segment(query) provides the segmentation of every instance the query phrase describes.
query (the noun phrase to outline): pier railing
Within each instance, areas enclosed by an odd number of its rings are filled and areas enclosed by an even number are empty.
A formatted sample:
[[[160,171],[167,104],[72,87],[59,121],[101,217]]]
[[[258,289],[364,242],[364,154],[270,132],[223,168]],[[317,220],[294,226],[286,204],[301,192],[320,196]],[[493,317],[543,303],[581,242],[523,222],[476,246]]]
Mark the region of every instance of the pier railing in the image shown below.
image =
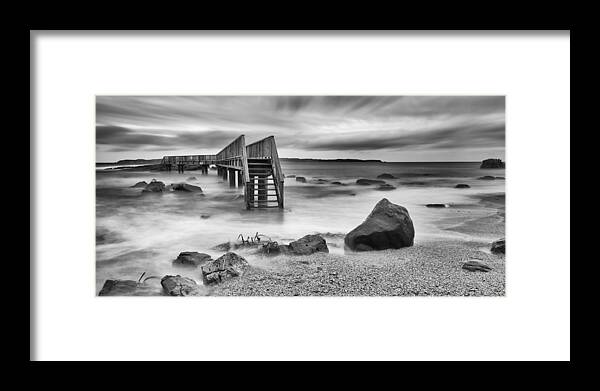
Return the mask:
[[[283,204],[283,197],[284,175],[281,166],[275,142],[274,136],[270,136],[246,146],[247,153],[247,157],[253,159],[270,159],[272,164],[274,182],[277,189],[279,203],[282,208]]]
[[[247,160],[245,144],[245,136],[241,135],[220,151],[216,156],[216,164],[224,168],[231,168],[239,170],[242,170],[245,184],[249,182],[248,164]]]
[[[191,165],[198,164],[196,165],[203,164],[214,164],[216,161],[216,155],[187,155],[183,156],[164,156],[162,159],[161,164],[165,165],[168,164],[176,165],[179,164],[187,164]]]

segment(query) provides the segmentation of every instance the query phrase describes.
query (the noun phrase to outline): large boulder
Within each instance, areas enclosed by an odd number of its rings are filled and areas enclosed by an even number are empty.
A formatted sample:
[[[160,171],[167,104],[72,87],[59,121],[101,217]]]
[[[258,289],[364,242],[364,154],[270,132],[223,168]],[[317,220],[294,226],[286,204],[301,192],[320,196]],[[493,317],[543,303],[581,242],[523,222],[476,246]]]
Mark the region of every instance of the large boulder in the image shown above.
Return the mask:
[[[426,204],[426,207],[431,208],[446,208],[447,206],[446,204],[438,203],[429,203],[431,204]]]
[[[292,242],[288,246],[289,250],[293,253],[297,255],[306,255],[311,254],[317,252],[323,252],[328,253],[329,251],[325,239],[318,235],[307,235],[297,240]]]
[[[199,287],[196,282],[192,279],[187,277],[167,275],[161,279],[161,284],[166,294],[170,296],[196,296],[201,295],[201,291]]]
[[[195,268],[204,264],[212,260],[211,256],[207,254],[203,253],[187,251],[185,252],[181,252],[176,259],[172,261],[173,266],[178,266],[191,267]]]
[[[147,182],[143,181],[139,181],[141,182],[138,182],[134,185],[130,187],[132,188],[144,188],[148,185]]]
[[[232,252],[228,252],[217,259],[201,267],[201,270],[204,284],[208,285],[218,283],[234,277],[241,276],[248,266],[248,262],[242,257]]]
[[[358,179],[356,182],[356,184],[361,185],[365,185],[363,186],[369,185],[373,185],[378,184],[376,185],[385,184],[385,181],[381,180],[365,179]]]
[[[201,194],[202,190],[201,187],[192,185],[185,183],[174,183],[176,184],[171,184],[171,189],[174,191],[195,192],[200,192]]]
[[[296,181],[304,183],[306,183],[306,178],[304,177],[298,176],[294,179],[296,179]]]
[[[153,193],[163,192],[165,189],[165,184],[161,181],[152,180],[142,191],[148,193],[148,192]]]
[[[461,189],[464,188],[469,188],[471,187],[467,184],[458,184],[454,187],[457,188]]]
[[[483,169],[504,169],[505,167],[505,163],[500,159],[486,159],[482,161],[480,168]]]
[[[497,178],[493,176],[485,175],[487,176],[483,176],[476,178],[479,180],[494,180]]]
[[[98,294],[100,296],[152,296],[161,295],[161,291],[152,285],[132,280],[114,280],[110,279],[105,281],[104,285]]]
[[[413,223],[406,208],[390,202],[385,198],[376,204],[374,208],[365,221],[346,235],[344,241],[346,248],[356,251],[382,250],[391,248],[395,249],[405,247],[412,246],[414,242],[414,230]]]
[[[500,254],[505,254],[505,245],[506,247],[505,239],[503,238],[493,242],[491,246],[491,252],[497,254],[502,253]]]
[[[385,173],[378,175],[377,178],[382,179],[393,179],[397,178],[393,175],[388,173]]]

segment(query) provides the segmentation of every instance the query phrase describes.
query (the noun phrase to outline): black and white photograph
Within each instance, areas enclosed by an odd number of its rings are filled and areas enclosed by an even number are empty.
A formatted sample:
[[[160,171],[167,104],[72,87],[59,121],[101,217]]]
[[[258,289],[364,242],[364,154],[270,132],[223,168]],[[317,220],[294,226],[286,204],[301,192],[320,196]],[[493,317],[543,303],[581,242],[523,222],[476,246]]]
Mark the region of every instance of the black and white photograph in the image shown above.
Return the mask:
[[[96,96],[96,274],[98,295],[239,296],[411,296],[501,296],[505,294],[505,96]]]
[[[349,31],[141,30],[31,30],[30,35],[30,361],[317,362],[389,362],[570,361],[570,31],[353,30]]]

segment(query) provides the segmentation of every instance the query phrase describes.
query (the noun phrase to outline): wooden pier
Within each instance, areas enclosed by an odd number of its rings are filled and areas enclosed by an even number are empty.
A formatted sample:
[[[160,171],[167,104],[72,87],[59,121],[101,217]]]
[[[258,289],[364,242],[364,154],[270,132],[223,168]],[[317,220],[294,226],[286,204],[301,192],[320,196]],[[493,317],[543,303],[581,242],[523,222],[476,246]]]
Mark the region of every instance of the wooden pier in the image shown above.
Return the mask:
[[[245,204],[247,209],[261,208],[284,208],[284,176],[281,167],[274,136],[270,136],[250,144],[245,145],[245,136],[241,135],[215,155],[164,156],[161,163],[165,170],[171,171],[175,166],[181,174],[187,169],[200,169],[203,174],[208,174],[211,165],[216,166],[217,175],[229,183],[230,187],[243,187]]]

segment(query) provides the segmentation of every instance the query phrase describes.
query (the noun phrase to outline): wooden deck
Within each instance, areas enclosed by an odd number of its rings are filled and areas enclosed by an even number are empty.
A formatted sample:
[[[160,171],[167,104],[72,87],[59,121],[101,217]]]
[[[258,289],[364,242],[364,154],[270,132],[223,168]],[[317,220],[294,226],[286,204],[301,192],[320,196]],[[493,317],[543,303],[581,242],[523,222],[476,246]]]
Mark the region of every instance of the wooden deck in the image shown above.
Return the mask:
[[[186,169],[200,169],[202,173],[208,175],[210,166],[215,165],[218,176],[229,183],[230,187],[242,187],[244,195],[246,209],[283,208],[284,204],[284,176],[281,167],[274,136],[270,136],[250,144],[245,145],[245,136],[241,135],[226,146],[215,155],[164,156],[161,163],[165,170],[171,171],[173,167],[177,167],[179,173],[184,173]]]

